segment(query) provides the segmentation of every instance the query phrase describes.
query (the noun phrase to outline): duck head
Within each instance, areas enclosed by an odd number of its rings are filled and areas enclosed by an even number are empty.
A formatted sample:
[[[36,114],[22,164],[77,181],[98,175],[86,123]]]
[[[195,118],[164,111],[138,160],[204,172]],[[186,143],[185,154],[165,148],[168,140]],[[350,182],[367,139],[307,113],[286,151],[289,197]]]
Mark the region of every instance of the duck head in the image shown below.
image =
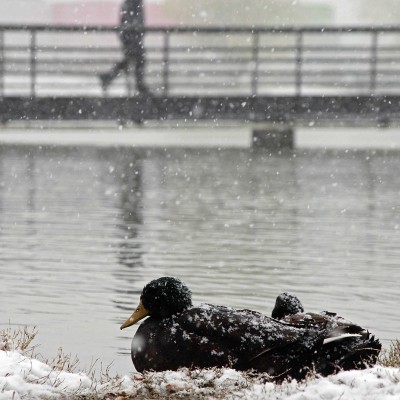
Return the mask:
[[[272,318],[277,319],[281,319],[288,315],[293,315],[299,313],[303,313],[304,309],[302,304],[298,298],[294,295],[289,293],[284,292],[277,297],[276,301],[275,306],[272,312]]]
[[[136,309],[130,317],[121,325],[120,329],[126,328],[136,323],[147,316],[150,316],[158,318],[165,318],[192,307],[191,292],[187,286],[178,279],[173,277],[163,277],[152,281],[143,288],[138,307]]]

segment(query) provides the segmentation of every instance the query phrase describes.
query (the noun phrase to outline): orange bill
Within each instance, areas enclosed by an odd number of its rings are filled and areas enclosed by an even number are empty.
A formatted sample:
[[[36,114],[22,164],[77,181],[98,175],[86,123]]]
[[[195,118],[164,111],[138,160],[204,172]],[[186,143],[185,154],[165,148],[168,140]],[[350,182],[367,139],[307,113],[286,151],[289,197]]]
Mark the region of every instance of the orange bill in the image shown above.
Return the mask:
[[[149,312],[143,305],[141,301],[140,301],[139,305],[129,318],[122,324],[120,328],[121,330],[135,324],[142,319],[146,317],[149,313]]]

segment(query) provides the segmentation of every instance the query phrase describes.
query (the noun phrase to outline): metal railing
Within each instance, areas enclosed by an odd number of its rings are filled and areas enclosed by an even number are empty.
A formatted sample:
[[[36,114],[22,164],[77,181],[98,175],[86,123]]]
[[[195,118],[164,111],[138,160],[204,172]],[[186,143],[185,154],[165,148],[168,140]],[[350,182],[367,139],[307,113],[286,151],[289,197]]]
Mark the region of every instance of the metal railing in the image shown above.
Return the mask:
[[[354,28],[344,27],[332,28],[266,28],[152,27],[146,29],[145,39],[146,57],[146,82],[156,96],[246,96],[375,95],[395,95],[400,93],[400,27]],[[32,97],[65,96],[123,96],[135,94],[134,83],[130,77],[120,76],[113,82],[106,94],[102,92],[98,75],[110,69],[122,56],[118,35],[118,28],[99,27],[33,26],[0,26],[0,96],[27,96]]]

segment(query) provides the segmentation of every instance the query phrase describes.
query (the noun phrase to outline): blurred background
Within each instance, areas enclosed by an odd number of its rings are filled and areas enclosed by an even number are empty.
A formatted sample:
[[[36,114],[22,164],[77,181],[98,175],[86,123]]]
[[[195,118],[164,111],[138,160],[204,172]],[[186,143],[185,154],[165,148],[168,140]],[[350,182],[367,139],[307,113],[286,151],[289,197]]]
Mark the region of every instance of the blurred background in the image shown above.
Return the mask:
[[[297,25],[311,24],[350,25],[400,24],[400,8],[397,0],[382,0],[378,2],[374,0],[285,0],[267,1],[255,0],[244,2],[240,0],[229,0],[229,7],[225,7],[227,2],[220,0],[145,0],[147,24],[151,26],[163,26],[168,24],[227,25]],[[2,0],[0,4],[0,23],[19,23],[74,24],[94,24],[117,25],[120,0]]]

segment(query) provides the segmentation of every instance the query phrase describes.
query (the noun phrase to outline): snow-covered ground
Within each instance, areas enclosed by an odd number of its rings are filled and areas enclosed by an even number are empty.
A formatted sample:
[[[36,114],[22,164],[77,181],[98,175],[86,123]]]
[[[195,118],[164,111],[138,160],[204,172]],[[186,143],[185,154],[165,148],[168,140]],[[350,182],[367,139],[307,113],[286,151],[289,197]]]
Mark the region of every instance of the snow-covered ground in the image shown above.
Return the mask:
[[[112,379],[105,383],[97,382],[83,373],[72,373],[54,370],[48,365],[36,359],[30,358],[17,351],[0,351],[0,400],[71,398],[75,396],[97,396],[101,397],[111,394],[125,398],[162,398],[187,397],[192,399],[201,398],[214,399],[218,398],[231,399],[310,400],[330,399],[351,400],[387,400],[400,398],[400,369],[396,368],[375,367],[364,371],[349,371],[325,378],[311,378],[304,382],[286,382],[280,385],[263,381],[263,376],[245,374],[229,369],[196,370],[192,371],[186,369],[176,372],[169,371],[160,373],[137,374]]]

